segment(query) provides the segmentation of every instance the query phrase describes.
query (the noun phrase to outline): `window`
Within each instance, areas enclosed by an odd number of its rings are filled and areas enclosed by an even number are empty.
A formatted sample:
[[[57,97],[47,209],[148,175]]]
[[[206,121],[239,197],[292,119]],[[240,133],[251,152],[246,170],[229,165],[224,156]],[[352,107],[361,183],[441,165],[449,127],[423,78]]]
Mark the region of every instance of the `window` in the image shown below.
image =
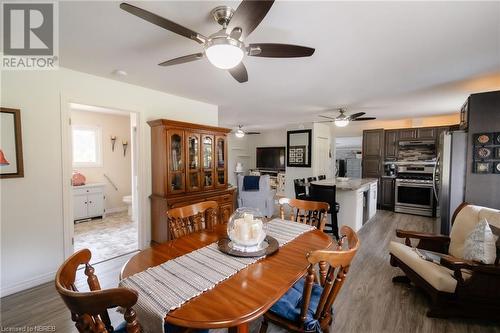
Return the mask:
[[[73,167],[98,167],[102,165],[102,148],[101,129],[98,127],[76,125],[72,127],[73,160]]]

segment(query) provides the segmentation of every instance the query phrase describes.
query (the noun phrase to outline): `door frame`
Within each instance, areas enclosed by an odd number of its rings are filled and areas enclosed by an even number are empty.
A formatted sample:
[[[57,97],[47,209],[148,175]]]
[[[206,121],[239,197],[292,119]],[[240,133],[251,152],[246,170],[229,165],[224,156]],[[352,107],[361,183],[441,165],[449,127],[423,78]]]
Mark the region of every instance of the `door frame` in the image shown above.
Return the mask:
[[[132,178],[134,177],[133,166],[136,165],[137,182],[135,191],[135,199],[137,211],[136,215],[137,219],[138,233],[138,249],[141,250],[147,247],[146,226],[144,222],[147,220],[146,213],[147,201],[145,195],[146,182],[144,170],[146,166],[142,163],[144,154],[141,143],[142,133],[141,112],[132,110],[125,110],[121,108],[110,106],[97,105],[67,96],[61,94],[60,99],[61,121],[61,141],[62,177],[63,231],[63,248],[64,258],[66,259],[74,253],[74,231],[73,210],[74,204],[72,190],[72,173],[73,169],[72,162],[72,144],[71,125],[70,121],[71,115],[70,103],[74,103],[105,108],[113,110],[120,111],[135,115],[136,119],[136,133],[135,137],[136,141],[130,144],[138,150],[132,156]]]

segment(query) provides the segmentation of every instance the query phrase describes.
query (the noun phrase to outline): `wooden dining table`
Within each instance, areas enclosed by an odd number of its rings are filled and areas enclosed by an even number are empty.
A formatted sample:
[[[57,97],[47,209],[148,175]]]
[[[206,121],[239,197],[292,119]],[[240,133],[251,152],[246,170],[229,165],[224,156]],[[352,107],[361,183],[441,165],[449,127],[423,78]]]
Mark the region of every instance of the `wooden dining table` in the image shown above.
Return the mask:
[[[325,249],[332,245],[333,239],[321,231],[317,230],[312,230],[301,235],[279,249],[276,253],[254,263],[245,268],[226,280],[218,284],[213,288],[190,300],[178,308],[169,312],[165,318],[168,323],[187,328],[204,329],[229,328],[229,332],[249,332],[249,323],[262,315],[292,287],[307,272],[308,264],[306,254],[314,250]],[[141,251],[129,259],[122,269],[121,275],[122,279],[198,249],[217,241],[223,237],[227,237],[226,224],[217,225],[211,230],[197,232]]]

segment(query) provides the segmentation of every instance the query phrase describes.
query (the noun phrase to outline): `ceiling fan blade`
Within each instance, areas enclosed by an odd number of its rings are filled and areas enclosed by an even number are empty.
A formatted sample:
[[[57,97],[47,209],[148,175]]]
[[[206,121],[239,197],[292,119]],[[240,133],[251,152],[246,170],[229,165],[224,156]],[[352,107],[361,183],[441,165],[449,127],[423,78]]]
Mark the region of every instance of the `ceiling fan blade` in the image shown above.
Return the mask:
[[[238,82],[243,83],[248,81],[248,74],[246,68],[242,62],[240,62],[237,66],[228,70],[229,72]]]
[[[353,121],[363,121],[374,120],[377,118],[375,117],[360,117],[352,120]]]
[[[203,53],[194,53],[196,54],[192,54],[172,59],[163,62],[158,65],[162,66],[168,66],[180,64],[198,60],[202,58],[203,58]]]
[[[257,1],[247,0],[243,0],[236,10],[227,27],[227,31],[231,32],[238,27],[242,29],[240,39],[244,39],[253,32],[255,28],[259,25],[270,9],[274,2],[274,0],[265,0]]]
[[[266,43],[258,43],[256,44],[249,44],[248,49],[253,50],[260,49],[260,52],[249,53],[250,56],[262,57],[281,58],[307,57],[312,55],[316,50],[313,48],[302,46],[288,44]]]
[[[262,133],[260,132],[255,132],[251,131],[249,132],[245,132],[246,135],[257,135]]]
[[[326,118],[327,119],[331,119],[332,121],[336,119],[336,118],[329,117],[324,115],[319,115],[319,117]]]
[[[130,13],[151,23],[190,39],[202,44],[206,41],[206,37],[192,30],[182,26],[174,22],[155,14],[135,6],[131,5],[127,3],[121,3],[120,8]]]
[[[367,113],[364,112],[361,112],[353,114],[348,117],[349,120],[355,120],[355,119],[360,117],[364,115],[365,114]]]

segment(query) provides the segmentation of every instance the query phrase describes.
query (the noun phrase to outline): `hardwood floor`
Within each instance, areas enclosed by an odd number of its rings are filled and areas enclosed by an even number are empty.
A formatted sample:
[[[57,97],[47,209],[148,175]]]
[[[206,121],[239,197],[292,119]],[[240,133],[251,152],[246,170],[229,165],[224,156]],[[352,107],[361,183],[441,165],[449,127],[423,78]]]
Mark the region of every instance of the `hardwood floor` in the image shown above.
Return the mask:
[[[427,300],[424,294],[413,287],[392,283],[391,278],[400,274],[399,269],[389,266],[388,243],[395,238],[395,228],[422,231],[432,231],[433,219],[384,211],[378,211],[376,216],[359,231],[361,247],[351,267],[347,280],[334,305],[335,320],[331,331],[344,333],[375,332],[500,332],[500,327],[490,323],[452,319],[435,319],[426,317]],[[14,295],[1,298],[0,328],[42,325],[54,325],[57,332],[70,333],[76,331],[71,321],[69,312],[57,294],[52,282]],[[103,288],[117,286],[119,270],[131,254],[96,265],[96,272]],[[114,322],[121,320],[121,315],[113,311],[109,311]],[[287,332],[270,325],[268,333]],[[259,321],[252,323],[251,332],[258,332]],[[85,279],[80,276],[78,284],[84,289]],[[221,333],[227,330],[216,330]]]

